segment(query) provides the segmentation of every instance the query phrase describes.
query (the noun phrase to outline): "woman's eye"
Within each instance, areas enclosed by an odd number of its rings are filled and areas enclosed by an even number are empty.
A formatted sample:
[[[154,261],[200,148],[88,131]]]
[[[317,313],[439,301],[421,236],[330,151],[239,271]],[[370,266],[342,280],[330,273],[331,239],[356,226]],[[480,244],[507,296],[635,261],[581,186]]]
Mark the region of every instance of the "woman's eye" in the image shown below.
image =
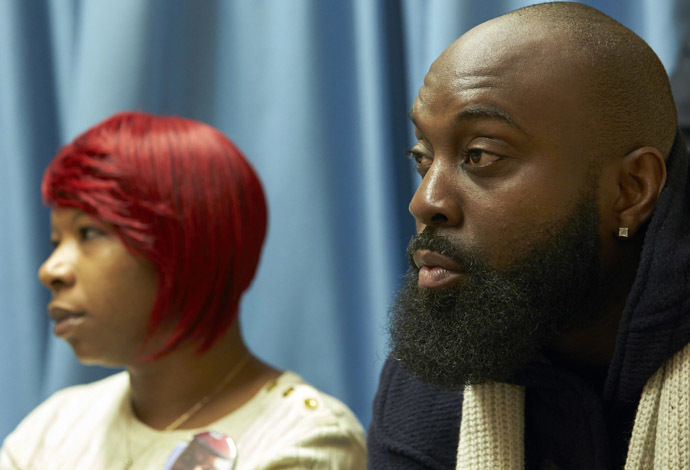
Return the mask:
[[[79,229],[79,234],[82,241],[86,241],[103,236],[105,233],[100,229],[94,226],[85,226],[80,228]]]

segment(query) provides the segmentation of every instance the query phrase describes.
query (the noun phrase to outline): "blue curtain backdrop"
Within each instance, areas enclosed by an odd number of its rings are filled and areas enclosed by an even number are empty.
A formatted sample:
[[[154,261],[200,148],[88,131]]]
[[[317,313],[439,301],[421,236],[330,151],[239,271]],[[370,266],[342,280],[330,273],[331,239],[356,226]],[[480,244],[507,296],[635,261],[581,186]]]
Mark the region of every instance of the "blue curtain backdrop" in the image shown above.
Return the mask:
[[[48,253],[48,212],[40,203],[39,184],[42,171],[59,147],[83,130],[119,110],[132,109],[182,115],[210,123],[229,135],[253,162],[265,184],[270,208],[270,227],[259,273],[242,306],[242,323],[248,343],[262,357],[279,367],[293,369],[317,386],[345,401],[367,426],[380,368],[386,355],[386,312],[407,264],[403,253],[414,226],[406,208],[417,181],[403,155],[412,134],[405,116],[432,60],[461,33],[486,19],[535,2],[526,1],[414,0],[216,0],[0,0],[0,321],[0,438],[4,437],[30,409],[55,390],[71,384],[93,380],[113,371],[78,365],[67,346],[53,338],[45,311],[47,295],[36,279],[37,268]],[[671,73],[689,17],[683,0],[587,1],[633,29],[650,43]]]

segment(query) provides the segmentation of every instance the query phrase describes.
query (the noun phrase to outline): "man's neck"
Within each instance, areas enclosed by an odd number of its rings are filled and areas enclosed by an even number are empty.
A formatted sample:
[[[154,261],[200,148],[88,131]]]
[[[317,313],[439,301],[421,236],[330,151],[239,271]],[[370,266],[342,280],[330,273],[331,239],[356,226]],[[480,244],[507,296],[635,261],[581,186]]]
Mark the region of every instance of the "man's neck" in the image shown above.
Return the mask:
[[[639,260],[638,256],[628,257],[626,263],[618,265],[612,275],[608,276],[609,282],[600,289],[604,298],[600,299],[598,306],[598,313],[593,312],[595,320],[586,326],[574,329],[562,335],[546,347],[547,351],[554,353],[563,363],[578,366],[607,366],[611,362],[616,348],[619,326],[635,276]]]

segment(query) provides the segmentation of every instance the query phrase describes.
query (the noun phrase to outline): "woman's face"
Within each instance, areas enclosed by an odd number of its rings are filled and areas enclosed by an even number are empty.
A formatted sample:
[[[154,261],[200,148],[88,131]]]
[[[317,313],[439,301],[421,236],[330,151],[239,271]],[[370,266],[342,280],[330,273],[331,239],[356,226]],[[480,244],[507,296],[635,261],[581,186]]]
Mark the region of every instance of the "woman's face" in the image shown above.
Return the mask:
[[[55,324],[53,330],[55,335],[65,340],[70,344],[79,360],[84,363],[114,366],[125,366],[137,361],[142,352],[141,348],[146,336],[148,320],[155,301],[157,290],[157,276],[155,266],[149,261],[130,253],[110,226],[90,217],[80,210],[68,208],[58,208],[51,211],[51,241],[55,249],[38,271],[40,281],[51,290],[52,299],[48,306],[49,313]]]

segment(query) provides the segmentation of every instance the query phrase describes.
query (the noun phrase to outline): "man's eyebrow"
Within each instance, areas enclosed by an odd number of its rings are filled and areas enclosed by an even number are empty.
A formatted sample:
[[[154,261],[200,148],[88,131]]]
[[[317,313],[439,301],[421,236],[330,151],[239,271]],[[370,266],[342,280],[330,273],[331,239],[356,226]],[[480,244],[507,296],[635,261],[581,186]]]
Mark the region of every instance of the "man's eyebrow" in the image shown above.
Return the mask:
[[[477,119],[489,119],[502,121],[526,135],[529,135],[522,127],[515,122],[509,114],[497,108],[490,107],[476,106],[463,110],[455,116],[455,122],[460,123],[466,121]],[[415,126],[418,126],[413,109],[408,114],[409,118]]]
[[[498,108],[478,106],[474,107],[468,108],[458,113],[455,117],[455,122],[458,123],[465,121],[477,119],[488,119],[501,121],[518,130],[527,136],[527,132],[518,125],[510,115]]]
[[[415,119],[413,110],[410,110],[408,114],[408,117],[412,122],[416,127],[417,125],[417,123]]]

